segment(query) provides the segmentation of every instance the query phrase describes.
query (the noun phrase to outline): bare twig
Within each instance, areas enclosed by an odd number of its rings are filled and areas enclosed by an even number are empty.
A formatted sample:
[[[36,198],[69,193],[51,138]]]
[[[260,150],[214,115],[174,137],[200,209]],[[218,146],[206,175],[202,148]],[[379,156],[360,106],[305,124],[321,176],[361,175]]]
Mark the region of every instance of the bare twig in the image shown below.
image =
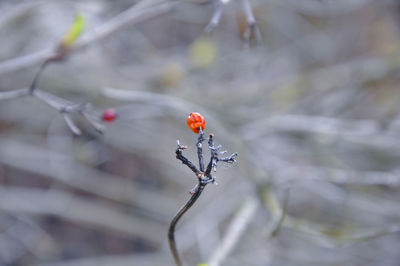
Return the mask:
[[[177,266],[181,266],[183,265],[178,252],[175,239],[175,229],[176,225],[181,218],[192,206],[197,200],[200,196],[206,185],[201,183],[200,179],[196,190],[192,195],[186,204],[180,209],[171,222],[169,227],[168,234],[168,238],[170,249],[174,258],[175,262]]]
[[[81,130],[75,125],[67,113],[63,112],[65,113],[62,114],[65,121],[67,125],[70,129],[75,135],[79,135],[81,134]]]
[[[2,74],[22,69],[30,67],[38,64],[42,62],[47,58],[53,55],[54,53],[54,49],[52,48],[48,48],[33,53],[15,58],[10,59],[0,62],[0,74]]]
[[[287,188],[285,192],[284,199],[284,200],[281,213],[275,228],[271,231],[271,237],[276,237],[278,234],[282,226],[286,216],[289,203],[290,193],[290,188]]]
[[[268,184],[263,186],[259,189],[259,195],[267,208],[270,215],[270,220],[267,225],[267,229],[266,230],[269,237],[275,237],[278,233],[282,226],[286,216],[289,199],[289,188],[286,192],[284,202],[282,207],[278,200],[278,197],[272,189],[272,184]]]
[[[56,55],[55,53],[55,55],[48,58],[41,64],[37,73],[34,77],[34,78],[29,88],[29,93],[32,95],[37,86],[37,84],[43,72],[48,65],[53,62],[58,62],[63,60],[68,50],[64,50],[66,49],[62,50],[58,50]]]
[[[32,96],[33,96],[41,100],[47,104],[61,113],[68,126],[74,134],[79,135],[82,133],[69,116],[72,113],[76,113],[80,114],[84,118],[85,118],[94,129],[100,133],[103,131],[103,126],[93,116],[90,112],[91,108],[90,104],[81,103],[79,104],[73,103],[64,99],[49,93],[42,91],[38,89],[34,89]]]
[[[0,101],[5,100],[7,100],[21,97],[29,94],[29,90],[27,88],[23,88],[21,89],[10,91],[4,91],[0,92]]]
[[[245,16],[247,24],[247,28],[243,34],[243,38],[244,40],[246,45],[249,46],[252,33],[254,34],[255,41],[257,44],[261,42],[262,38],[261,33],[258,26],[251,6],[249,0],[242,0],[242,3]]]
[[[262,38],[261,33],[257,25],[251,5],[249,0],[242,0],[242,6],[247,25],[245,32],[243,34],[243,39],[247,48],[250,44],[251,37],[254,33],[254,37],[257,44],[261,42]],[[223,13],[224,5],[231,1],[228,0],[213,0],[214,7],[214,11],[209,23],[204,29],[204,33],[210,33],[219,25],[222,14]]]
[[[221,0],[214,0],[214,3],[215,9],[211,19],[207,26],[204,28],[204,32],[206,33],[210,33],[212,31],[218,26],[223,10],[223,5],[225,4],[225,0],[224,2]]]
[[[178,252],[175,239],[175,228],[177,224],[183,215],[190,209],[200,196],[204,189],[206,185],[211,183],[215,183],[215,178],[211,174],[212,169],[216,170],[218,155],[222,153],[219,152],[220,146],[214,148],[213,134],[210,134],[208,142],[211,153],[210,161],[205,172],[199,171],[195,165],[182,154],[182,151],[188,147],[185,146],[181,146],[178,140],[177,143],[176,158],[191,169],[197,177],[198,181],[197,185],[189,192],[193,195],[190,198],[174,217],[171,222],[169,227],[168,234],[168,238],[170,249],[174,259],[177,266],[181,266],[183,265]],[[201,129],[197,142],[197,149],[199,160],[200,165],[200,169],[204,169],[204,165],[202,165],[202,149],[201,144],[204,140],[204,133]],[[222,160],[225,162],[231,163],[235,161],[234,158],[238,155],[235,153],[230,156],[232,158],[229,160]]]
[[[17,98],[29,94],[43,101],[60,112],[61,112],[67,125],[74,134],[80,135],[81,131],[72,120],[68,114],[76,112],[82,115],[97,131],[101,133],[103,129],[102,125],[88,114],[89,105],[85,104],[74,104],[67,101],[54,95],[37,90],[37,85],[43,72],[50,63],[61,61],[73,51],[80,49],[96,41],[106,37],[126,25],[133,22],[141,21],[167,11],[180,1],[179,0],[167,1],[162,0],[160,1],[142,1],[122,13],[108,22],[102,25],[91,35],[67,47],[61,45],[54,51],[47,50],[37,53],[37,55],[18,58],[13,61],[7,61],[0,64],[0,74],[2,71],[2,67],[5,68],[5,72],[16,69],[21,65],[25,67],[33,63],[44,60],[33,80],[28,90],[24,89],[7,92],[0,92],[0,100]]]
[[[201,173],[193,163],[188,159],[184,156],[183,157],[182,151],[185,149],[187,149],[187,146],[181,146],[179,140],[177,140],[176,158],[181,161],[184,165],[188,166],[195,174],[197,177],[202,174]]]
[[[65,185],[65,186],[79,190],[88,192],[101,198],[106,199],[131,206],[138,206],[150,213],[157,209],[157,218],[169,221],[170,212],[168,210],[176,206],[177,202],[147,188],[142,186],[128,186],[119,176],[108,174],[103,171],[88,167],[82,164],[78,164],[63,151],[59,152],[49,149],[41,142],[34,144],[31,140],[29,144],[4,137],[0,139],[0,164],[33,174],[39,175],[53,182]]]

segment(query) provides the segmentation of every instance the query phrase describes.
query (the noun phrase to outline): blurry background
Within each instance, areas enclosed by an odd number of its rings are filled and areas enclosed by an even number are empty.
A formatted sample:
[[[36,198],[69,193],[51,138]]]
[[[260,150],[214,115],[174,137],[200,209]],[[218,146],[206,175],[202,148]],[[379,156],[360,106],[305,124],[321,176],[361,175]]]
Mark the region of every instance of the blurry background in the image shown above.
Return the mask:
[[[186,116],[193,111],[201,112],[207,119],[206,133],[214,133],[216,142],[230,152],[239,152],[238,163],[232,166],[220,165],[216,174],[219,186],[210,185],[177,227],[177,243],[187,266],[205,262],[215,265],[399,265],[400,257],[400,180],[399,51],[400,9],[398,1],[344,0],[251,0],[252,5],[263,39],[263,43],[248,49],[240,36],[246,28],[241,1],[233,1],[225,6],[220,25],[207,37],[202,33],[213,13],[213,3],[205,1],[124,0],[112,1],[27,1],[1,0],[0,8],[0,91],[13,90],[29,86],[40,64],[57,45],[78,11],[86,17],[87,27],[77,47],[66,61],[49,65],[37,87],[77,103],[91,102],[97,117],[107,107],[114,107],[120,115],[115,123],[107,124],[103,135],[98,134],[79,116],[73,118],[83,132],[82,136],[73,136],[58,112],[32,97],[0,101],[0,265],[72,266],[79,265],[174,265],[167,243],[167,231],[170,220],[189,197],[188,191],[197,183],[191,171],[175,159],[176,140],[190,147],[184,154],[196,162],[195,142],[197,136],[186,127]]]

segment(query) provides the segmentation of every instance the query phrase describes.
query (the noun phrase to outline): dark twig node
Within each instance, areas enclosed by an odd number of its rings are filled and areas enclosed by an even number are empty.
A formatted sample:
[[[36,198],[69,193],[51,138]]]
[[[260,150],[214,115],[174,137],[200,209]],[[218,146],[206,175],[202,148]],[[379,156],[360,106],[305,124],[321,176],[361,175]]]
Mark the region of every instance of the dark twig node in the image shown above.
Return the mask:
[[[210,133],[208,140],[208,145],[211,155],[209,162],[205,170],[204,167],[202,143],[206,140],[204,137],[204,133],[200,128],[199,136],[196,144],[199,163],[199,169],[187,158],[183,154],[183,150],[189,148],[180,144],[179,140],[177,140],[176,158],[181,161],[184,165],[188,166],[197,177],[198,182],[194,188],[190,192],[191,196],[184,206],[180,209],[171,222],[169,227],[168,234],[169,245],[176,264],[177,266],[181,266],[183,265],[178,252],[175,239],[175,229],[176,225],[180,219],[190,208],[200,196],[206,185],[211,183],[216,184],[215,176],[214,178],[211,174],[212,170],[216,171],[218,161],[219,162],[234,163],[238,154],[234,153],[228,157],[219,158],[219,155],[225,154],[227,151],[220,151],[222,145],[214,146],[214,135]]]

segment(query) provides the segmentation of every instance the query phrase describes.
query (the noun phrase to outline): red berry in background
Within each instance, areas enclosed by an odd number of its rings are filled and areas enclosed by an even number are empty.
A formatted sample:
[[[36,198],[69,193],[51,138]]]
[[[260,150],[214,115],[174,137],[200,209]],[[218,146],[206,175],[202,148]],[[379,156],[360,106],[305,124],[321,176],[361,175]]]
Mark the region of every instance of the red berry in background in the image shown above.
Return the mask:
[[[106,122],[112,122],[116,119],[117,115],[117,113],[114,108],[109,108],[105,110],[102,115],[102,120]]]
[[[198,134],[200,130],[200,127],[203,131],[205,128],[205,123],[206,125],[205,119],[200,113],[196,112],[191,112],[193,113],[190,113],[187,119],[187,124],[190,129],[195,133]]]

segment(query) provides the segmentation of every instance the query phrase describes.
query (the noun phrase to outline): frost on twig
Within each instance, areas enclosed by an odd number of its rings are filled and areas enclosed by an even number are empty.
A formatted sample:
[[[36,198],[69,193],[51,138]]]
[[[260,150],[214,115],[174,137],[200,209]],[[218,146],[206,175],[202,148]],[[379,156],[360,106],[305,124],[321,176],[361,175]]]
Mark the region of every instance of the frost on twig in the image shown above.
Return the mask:
[[[184,165],[188,166],[196,176],[198,180],[198,182],[194,188],[190,191],[191,197],[186,203],[178,212],[172,220],[168,232],[168,237],[170,249],[177,266],[181,266],[183,265],[178,252],[175,239],[175,229],[176,225],[181,218],[199,198],[206,185],[211,183],[216,184],[215,179],[211,174],[212,170],[216,171],[217,163],[220,161],[228,163],[234,163],[238,153],[233,153],[230,157],[219,158],[219,155],[226,153],[225,151],[221,152],[221,145],[215,147],[214,142],[214,135],[210,133],[208,140],[208,144],[211,154],[210,160],[204,172],[203,153],[202,144],[205,140],[203,131],[200,126],[199,131],[199,136],[197,142],[197,151],[199,163],[199,168],[183,155],[182,151],[188,148],[180,144],[179,140],[177,140],[176,158],[181,161]]]
[[[208,140],[208,147],[210,151],[211,155],[210,160],[206,168],[204,170],[203,159],[202,146],[202,142],[205,141],[204,137],[204,133],[201,129],[200,132],[197,143],[197,151],[199,163],[199,169],[188,159],[182,154],[182,150],[187,149],[187,146],[181,146],[179,140],[177,141],[176,158],[191,169],[199,180],[199,185],[205,185],[211,183],[217,184],[216,183],[215,177],[212,176],[212,169],[215,173],[217,166],[218,162],[232,163],[236,162],[237,153],[234,153],[227,157],[218,158],[219,156],[225,154],[227,151],[220,151],[222,145],[215,146],[214,141],[214,135],[210,133]],[[191,193],[196,191],[196,188],[195,188]]]

